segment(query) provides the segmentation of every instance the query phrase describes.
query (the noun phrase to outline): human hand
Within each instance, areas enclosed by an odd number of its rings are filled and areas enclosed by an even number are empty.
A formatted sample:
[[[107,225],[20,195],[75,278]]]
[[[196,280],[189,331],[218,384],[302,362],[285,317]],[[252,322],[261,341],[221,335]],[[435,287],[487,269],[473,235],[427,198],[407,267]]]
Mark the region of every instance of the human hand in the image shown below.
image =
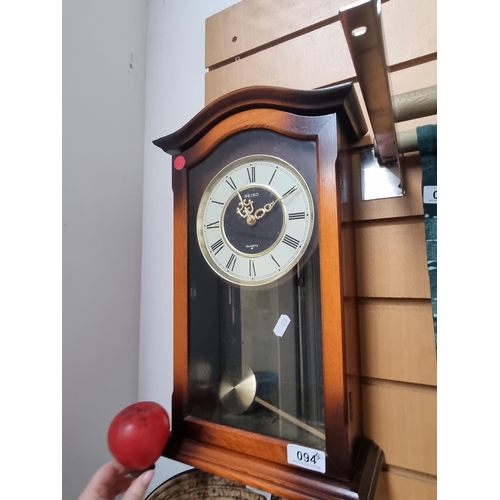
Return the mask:
[[[78,500],[114,500],[117,495],[126,492],[121,500],[142,500],[145,493],[154,475],[154,470],[149,470],[141,474],[137,479],[128,475],[129,471],[116,461],[112,461],[103,465],[94,475],[80,496]]]

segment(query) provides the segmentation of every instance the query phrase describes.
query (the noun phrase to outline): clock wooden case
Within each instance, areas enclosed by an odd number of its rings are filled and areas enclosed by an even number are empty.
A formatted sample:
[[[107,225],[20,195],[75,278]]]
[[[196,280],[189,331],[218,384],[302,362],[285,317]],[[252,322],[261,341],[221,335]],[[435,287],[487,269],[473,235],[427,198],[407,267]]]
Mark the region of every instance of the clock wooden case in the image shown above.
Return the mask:
[[[250,87],[233,92],[208,105],[180,130],[153,142],[172,156],[172,182],[174,197],[174,389],[172,403],[172,435],[163,455],[201,469],[288,499],[373,498],[384,455],[377,445],[363,437],[357,323],[355,256],[349,146],[366,134],[366,126],[351,83],[318,90],[302,91],[270,87]]]

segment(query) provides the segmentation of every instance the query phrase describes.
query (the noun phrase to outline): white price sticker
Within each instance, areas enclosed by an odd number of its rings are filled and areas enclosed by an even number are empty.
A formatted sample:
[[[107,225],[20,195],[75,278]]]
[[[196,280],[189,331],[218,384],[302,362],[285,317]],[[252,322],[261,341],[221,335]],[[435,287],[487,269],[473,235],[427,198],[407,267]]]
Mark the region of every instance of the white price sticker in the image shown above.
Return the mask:
[[[424,186],[423,191],[423,202],[427,204],[437,204],[437,186]]]
[[[288,463],[299,467],[325,473],[326,471],[325,453],[321,451],[293,444],[287,444],[287,459]]]
[[[291,320],[287,315],[283,314],[282,314],[273,330],[276,336],[282,337]]]

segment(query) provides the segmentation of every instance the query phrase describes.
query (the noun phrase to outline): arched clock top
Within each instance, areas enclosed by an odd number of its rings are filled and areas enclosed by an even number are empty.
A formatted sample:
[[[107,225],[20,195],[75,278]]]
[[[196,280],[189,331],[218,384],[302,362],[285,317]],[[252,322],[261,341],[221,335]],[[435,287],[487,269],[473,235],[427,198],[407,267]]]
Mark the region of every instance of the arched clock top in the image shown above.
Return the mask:
[[[262,86],[246,87],[227,94],[214,101],[204,108],[182,128],[173,133],[153,141],[153,143],[167,153],[177,155],[190,147],[206,134],[206,132],[225,119],[231,116],[246,110],[259,108],[280,110],[299,115],[316,116],[337,113],[342,122],[346,133],[352,141],[357,141],[367,133],[367,126],[352,83],[346,83],[340,85],[312,90],[299,90],[276,87]]]

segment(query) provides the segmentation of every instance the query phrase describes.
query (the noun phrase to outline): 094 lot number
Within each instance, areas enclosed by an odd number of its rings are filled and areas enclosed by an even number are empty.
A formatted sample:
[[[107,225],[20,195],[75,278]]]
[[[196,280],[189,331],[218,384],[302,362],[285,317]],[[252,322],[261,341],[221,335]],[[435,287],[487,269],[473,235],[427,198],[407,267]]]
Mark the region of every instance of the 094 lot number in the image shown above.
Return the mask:
[[[321,451],[293,444],[287,444],[287,457],[288,463],[299,467],[320,472],[324,474],[326,470],[325,457],[325,453]]]

